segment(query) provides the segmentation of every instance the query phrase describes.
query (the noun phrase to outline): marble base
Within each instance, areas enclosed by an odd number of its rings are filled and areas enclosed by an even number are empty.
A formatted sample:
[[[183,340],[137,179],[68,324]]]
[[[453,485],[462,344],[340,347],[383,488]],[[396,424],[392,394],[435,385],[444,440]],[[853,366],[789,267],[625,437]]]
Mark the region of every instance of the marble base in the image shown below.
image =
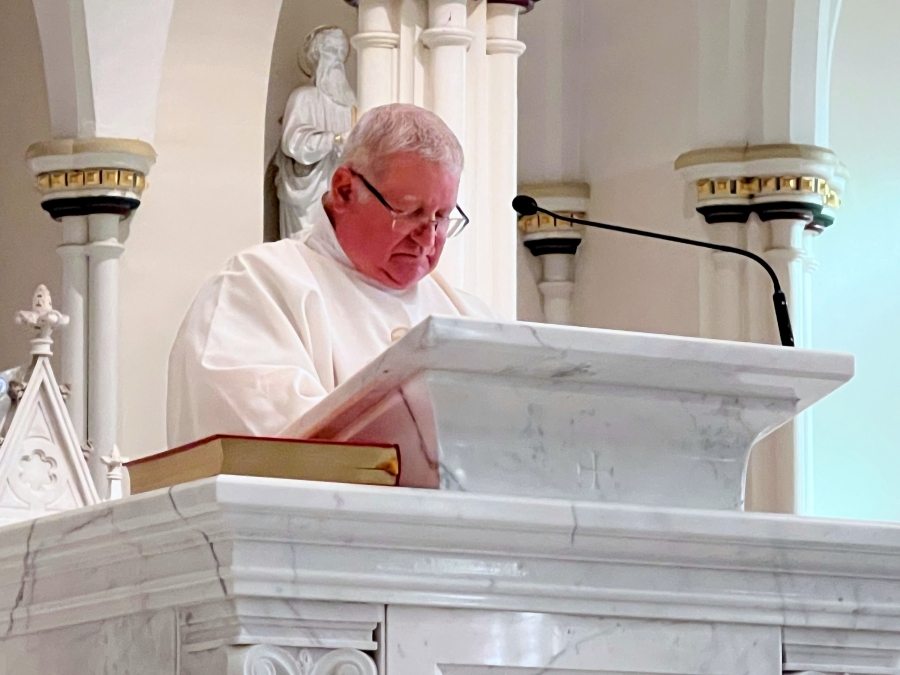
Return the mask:
[[[341,386],[301,419],[293,431],[300,436],[340,440],[398,443],[402,454],[400,485],[483,493],[564,498],[649,505],[742,510],[746,469],[751,445],[848,380],[853,374],[853,356],[762,345],[530,324],[510,324],[432,317],[418,326],[363,371]]]
[[[456,675],[614,673],[696,675],[771,675],[802,670],[863,675],[899,675],[900,659],[900,525],[844,522],[786,516],[678,509],[223,476],[0,529],[0,673],[22,675],[262,675],[415,675],[440,672]]]

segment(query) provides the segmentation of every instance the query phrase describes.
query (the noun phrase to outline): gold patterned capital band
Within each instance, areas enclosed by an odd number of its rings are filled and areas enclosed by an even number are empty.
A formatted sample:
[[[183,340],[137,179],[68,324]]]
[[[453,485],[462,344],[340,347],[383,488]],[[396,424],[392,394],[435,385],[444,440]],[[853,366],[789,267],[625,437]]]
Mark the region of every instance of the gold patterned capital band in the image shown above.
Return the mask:
[[[742,199],[751,200],[757,197],[782,197],[790,200],[791,196],[804,198],[815,197],[820,199],[823,206],[838,208],[841,203],[840,195],[823,179],[810,176],[788,176],[773,176],[730,178],[702,179],[696,182],[698,200],[702,203],[711,200],[730,199]]]
[[[568,232],[581,230],[582,226],[563,220],[558,220],[544,213],[539,213],[532,215],[519,218],[518,223],[519,230],[524,234],[529,234],[539,232]],[[565,211],[560,211],[560,215],[570,216],[576,218],[584,219],[587,215],[583,212]]]
[[[45,194],[60,191],[111,189],[127,190],[138,193],[142,192],[146,186],[146,178],[144,174],[133,170],[109,168],[91,168],[82,170],[54,171],[41,173],[36,176],[38,190]]]

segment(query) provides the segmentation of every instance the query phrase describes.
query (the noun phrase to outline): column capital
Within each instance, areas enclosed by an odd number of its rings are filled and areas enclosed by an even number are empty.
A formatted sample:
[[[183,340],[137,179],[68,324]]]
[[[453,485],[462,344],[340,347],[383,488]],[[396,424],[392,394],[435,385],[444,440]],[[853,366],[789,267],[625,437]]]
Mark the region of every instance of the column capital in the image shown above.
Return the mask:
[[[488,37],[486,40],[486,51],[487,55],[504,54],[511,54],[517,57],[522,55],[526,49],[526,45],[522,42],[516,39],[497,37]]]
[[[557,220],[546,214],[539,213],[531,216],[521,217],[518,221],[518,227],[523,236],[522,241],[526,248],[535,256],[559,253],[574,255],[583,238],[584,227],[567,221]],[[585,218],[589,204],[590,186],[582,183],[547,183],[545,184],[524,184],[519,186],[519,193],[534,197],[543,208],[576,218]]]
[[[447,27],[436,27],[427,29],[421,33],[421,39],[424,45],[430,49],[446,46],[462,46],[468,48],[471,44],[475,37],[475,33],[465,28]]]
[[[56,220],[69,216],[81,216],[96,213],[113,213],[125,218],[140,205],[141,196],[146,186],[146,176],[156,159],[156,154],[151,145],[141,141],[130,139],[92,138],[88,139],[56,139],[32,144],[26,153],[26,162],[36,177],[36,186],[41,194],[41,206]]]
[[[529,12],[534,8],[534,4],[540,0],[487,0],[488,4],[504,4],[515,5],[521,7],[524,14],[525,13]]]
[[[385,48],[390,49],[398,46],[400,38],[399,34],[385,31],[370,31],[355,34],[350,39],[350,43],[357,51],[369,48]]]
[[[822,229],[832,224],[847,180],[847,169],[831,150],[817,146],[794,144],[773,144],[753,146],[707,148],[686,152],[676,159],[675,168],[691,187],[689,199],[690,205],[710,223],[734,222],[745,223],[753,212],[763,220],[809,218],[811,228]]]

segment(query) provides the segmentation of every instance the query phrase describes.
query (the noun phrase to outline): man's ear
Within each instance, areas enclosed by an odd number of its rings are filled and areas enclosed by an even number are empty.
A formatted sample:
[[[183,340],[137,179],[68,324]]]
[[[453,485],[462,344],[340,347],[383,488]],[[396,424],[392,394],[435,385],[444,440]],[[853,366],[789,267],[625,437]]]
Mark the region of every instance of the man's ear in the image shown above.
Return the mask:
[[[341,166],[335,171],[331,182],[332,206],[339,210],[343,210],[353,199],[355,187],[352,173],[347,167]]]

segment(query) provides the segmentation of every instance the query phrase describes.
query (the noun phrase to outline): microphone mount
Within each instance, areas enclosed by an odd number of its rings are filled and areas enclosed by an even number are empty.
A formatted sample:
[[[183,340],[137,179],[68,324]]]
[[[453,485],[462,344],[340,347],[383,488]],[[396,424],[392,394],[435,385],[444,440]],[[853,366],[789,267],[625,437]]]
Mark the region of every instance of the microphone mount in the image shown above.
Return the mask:
[[[788,347],[794,347],[794,340],[786,298],[773,268],[762,257],[743,249],[669,235],[571,217],[541,208],[533,197],[518,194],[513,200],[512,205],[515,211],[524,217],[543,213],[555,219],[596,228],[678,243],[736,254],[750,259],[762,266],[769,276],[774,286],[773,301],[781,344]]]

